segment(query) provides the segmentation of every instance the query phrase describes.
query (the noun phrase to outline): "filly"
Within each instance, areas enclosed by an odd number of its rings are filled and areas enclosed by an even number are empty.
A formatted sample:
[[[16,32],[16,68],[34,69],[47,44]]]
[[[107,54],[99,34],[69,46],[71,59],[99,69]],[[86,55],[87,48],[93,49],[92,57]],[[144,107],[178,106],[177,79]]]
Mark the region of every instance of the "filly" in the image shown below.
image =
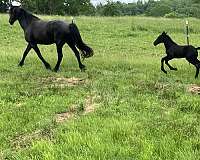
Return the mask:
[[[171,70],[177,70],[177,68],[172,67],[168,62],[173,59],[176,58],[186,58],[187,61],[192,64],[196,67],[196,73],[195,78],[198,78],[199,71],[200,65],[200,61],[197,59],[198,55],[198,50],[200,50],[200,47],[196,48],[194,46],[190,45],[188,45],[182,46],[175,43],[166,32],[163,32],[162,34],[158,36],[158,38],[153,42],[154,46],[156,46],[161,43],[165,43],[164,44],[166,51],[166,53],[167,55],[161,59],[161,70],[165,73],[167,74],[167,72],[164,68],[164,62],[170,69]]]

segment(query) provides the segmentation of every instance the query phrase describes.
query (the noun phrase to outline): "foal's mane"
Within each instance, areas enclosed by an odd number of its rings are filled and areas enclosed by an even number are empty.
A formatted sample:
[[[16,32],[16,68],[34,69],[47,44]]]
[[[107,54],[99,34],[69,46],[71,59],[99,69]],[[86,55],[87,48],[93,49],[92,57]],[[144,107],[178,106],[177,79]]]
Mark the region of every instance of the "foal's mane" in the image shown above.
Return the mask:
[[[165,34],[165,36],[169,42],[170,41],[172,43],[176,44],[168,34]]]

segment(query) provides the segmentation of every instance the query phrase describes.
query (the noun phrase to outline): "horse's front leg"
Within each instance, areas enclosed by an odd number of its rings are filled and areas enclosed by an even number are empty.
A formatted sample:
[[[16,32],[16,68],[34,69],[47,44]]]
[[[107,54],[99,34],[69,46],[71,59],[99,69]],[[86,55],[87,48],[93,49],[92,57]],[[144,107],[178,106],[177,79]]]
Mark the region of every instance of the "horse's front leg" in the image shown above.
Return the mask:
[[[31,44],[32,47],[38,56],[41,61],[42,61],[46,68],[47,69],[51,69],[51,67],[49,63],[45,61],[45,60],[41,54],[41,53],[37,45],[35,44]]]
[[[79,65],[79,69],[80,67],[81,71],[85,71],[86,69],[85,65],[84,65],[81,63],[80,54],[78,50],[77,49],[74,44],[68,43],[69,46],[75,54],[76,57]]]
[[[164,68],[164,62],[166,57],[163,57],[161,60],[161,69],[166,75],[167,73],[167,72]]]
[[[57,63],[54,69],[55,73],[56,72],[59,70],[60,64],[61,62],[63,57],[62,48],[64,44],[62,43],[57,43],[56,45],[57,49],[58,59]]]
[[[30,44],[28,44],[26,49],[25,50],[22,58],[19,64],[20,67],[21,65],[21,68],[24,64],[25,59],[31,49],[32,48]]]
[[[171,69],[169,70],[173,70],[177,71],[177,68],[172,67],[168,62],[174,58],[172,58],[167,56],[165,59],[165,64]]]

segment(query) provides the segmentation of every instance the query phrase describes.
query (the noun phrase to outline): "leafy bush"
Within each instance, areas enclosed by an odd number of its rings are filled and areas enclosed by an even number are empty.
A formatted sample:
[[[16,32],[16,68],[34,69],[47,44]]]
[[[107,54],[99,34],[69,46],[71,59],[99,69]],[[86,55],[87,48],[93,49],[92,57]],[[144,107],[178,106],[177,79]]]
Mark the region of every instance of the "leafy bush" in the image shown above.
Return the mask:
[[[170,12],[172,13],[165,14],[165,16],[163,17],[168,18],[182,18],[186,16],[187,15],[180,14],[176,12]]]
[[[164,16],[166,14],[171,12],[171,9],[168,5],[164,4],[158,4],[160,5],[156,5],[149,9],[149,12],[148,10],[147,15],[151,16],[160,17]]]

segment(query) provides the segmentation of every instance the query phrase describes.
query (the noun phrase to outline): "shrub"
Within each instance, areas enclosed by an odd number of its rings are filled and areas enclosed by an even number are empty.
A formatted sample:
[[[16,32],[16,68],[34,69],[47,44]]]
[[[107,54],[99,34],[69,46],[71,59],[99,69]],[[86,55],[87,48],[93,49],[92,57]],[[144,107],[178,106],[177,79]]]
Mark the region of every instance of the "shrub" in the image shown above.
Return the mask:
[[[168,18],[182,18],[186,16],[187,15],[177,13],[175,12],[170,12],[172,13],[165,14],[165,16],[163,17]]]

